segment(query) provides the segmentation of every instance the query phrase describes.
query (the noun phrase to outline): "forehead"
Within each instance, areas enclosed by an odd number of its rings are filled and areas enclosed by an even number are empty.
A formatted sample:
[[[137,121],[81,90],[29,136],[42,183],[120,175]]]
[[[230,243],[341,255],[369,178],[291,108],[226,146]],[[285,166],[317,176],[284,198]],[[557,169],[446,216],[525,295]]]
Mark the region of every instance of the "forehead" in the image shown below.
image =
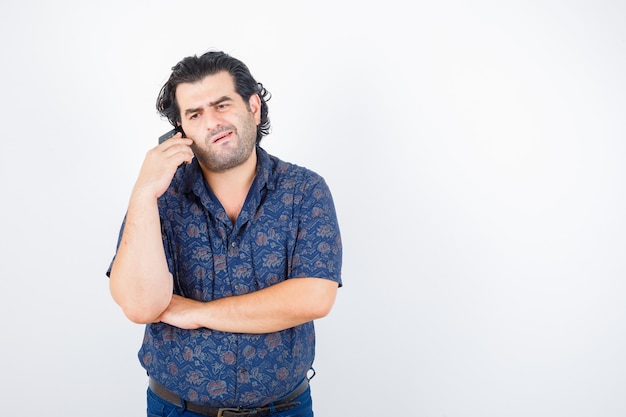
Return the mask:
[[[226,96],[236,100],[241,97],[236,93],[233,77],[226,71],[222,71],[214,74],[209,75],[194,83],[182,83],[177,86],[176,91],[176,99],[181,110],[191,107],[196,107],[205,102],[209,103],[222,98]]]

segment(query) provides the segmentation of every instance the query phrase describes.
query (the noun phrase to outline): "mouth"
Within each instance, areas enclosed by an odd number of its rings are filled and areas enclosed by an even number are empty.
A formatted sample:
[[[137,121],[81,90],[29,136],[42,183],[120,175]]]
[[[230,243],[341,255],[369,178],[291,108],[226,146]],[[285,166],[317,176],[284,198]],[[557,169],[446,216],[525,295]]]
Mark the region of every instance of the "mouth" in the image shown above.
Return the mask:
[[[221,132],[213,137],[211,141],[212,144],[215,144],[220,143],[228,139],[233,135],[233,131],[229,131],[225,132]]]

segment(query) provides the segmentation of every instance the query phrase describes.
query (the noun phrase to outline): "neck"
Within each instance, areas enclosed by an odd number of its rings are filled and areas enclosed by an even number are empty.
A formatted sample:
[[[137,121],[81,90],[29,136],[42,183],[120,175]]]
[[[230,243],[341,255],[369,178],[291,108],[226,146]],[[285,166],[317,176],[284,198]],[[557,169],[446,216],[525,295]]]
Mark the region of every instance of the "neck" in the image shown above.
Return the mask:
[[[257,156],[255,148],[249,158],[242,164],[236,167],[223,172],[213,172],[202,167],[204,177],[211,189],[222,205],[233,223],[235,223],[237,217],[243,206],[251,185],[254,180],[256,173]]]

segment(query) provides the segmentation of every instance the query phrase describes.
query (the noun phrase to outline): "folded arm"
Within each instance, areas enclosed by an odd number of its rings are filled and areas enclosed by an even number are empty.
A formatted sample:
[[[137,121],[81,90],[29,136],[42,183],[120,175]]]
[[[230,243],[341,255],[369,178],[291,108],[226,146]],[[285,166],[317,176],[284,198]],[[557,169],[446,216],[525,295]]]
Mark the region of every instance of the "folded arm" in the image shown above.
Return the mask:
[[[158,320],[180,328],[191,329],[204,327],[220,331],[238,333],[268,333],[282,330],[326,316],[330,311],[334,303],[338,287],[337,283],[328,279],[314,278],[293,278],[252,293],[224,298],[208,302],[202,302],[174,295],[169,305]]]

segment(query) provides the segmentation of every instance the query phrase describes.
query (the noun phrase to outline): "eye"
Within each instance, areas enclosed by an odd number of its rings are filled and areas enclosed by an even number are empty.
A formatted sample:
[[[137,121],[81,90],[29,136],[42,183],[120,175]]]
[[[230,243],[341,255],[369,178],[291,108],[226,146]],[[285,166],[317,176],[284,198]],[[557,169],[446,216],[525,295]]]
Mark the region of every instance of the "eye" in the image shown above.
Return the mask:
[[[199,116],[199,114],[197,113],[193,113],[195,114],[191,114],[189,117],[189,120],[193,120],[198,118]]]
[[[229,104],[227,103],[221,103],[216,106],[217,110],[218,110],[222,111],[227,109],[229,106]]]

